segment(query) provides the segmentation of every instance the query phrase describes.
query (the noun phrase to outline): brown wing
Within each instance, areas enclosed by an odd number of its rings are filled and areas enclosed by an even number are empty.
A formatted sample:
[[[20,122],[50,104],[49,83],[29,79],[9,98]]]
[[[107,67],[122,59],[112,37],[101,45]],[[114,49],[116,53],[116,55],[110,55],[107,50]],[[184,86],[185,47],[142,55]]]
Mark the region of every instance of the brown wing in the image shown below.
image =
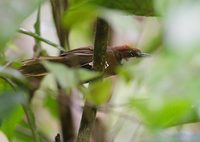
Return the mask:
[[[61,54],[61,56],[65,56],[69,54],[72,54],[81,55],[79,54],[84,55],[91,55],[92,54],[93,56],[93,47],[91,46],[87,46],[89,47],[84,47],[71,50],[67,52]]]
[[[49,61],[66,65],[70,67],[81,67],[90,69],[91,67],[90,63],[92,62],[93,53],[93,49],[89,48],[78,48],[64,53],[57,57],[58,56],[53,56],[41,57],[33,59],[29,59],[25,61],[24,60],[24,65],[19,69],[23,74],[30,77],[33,76],[44,76],[47,72],[47,71],[41,63],[43,61]]]

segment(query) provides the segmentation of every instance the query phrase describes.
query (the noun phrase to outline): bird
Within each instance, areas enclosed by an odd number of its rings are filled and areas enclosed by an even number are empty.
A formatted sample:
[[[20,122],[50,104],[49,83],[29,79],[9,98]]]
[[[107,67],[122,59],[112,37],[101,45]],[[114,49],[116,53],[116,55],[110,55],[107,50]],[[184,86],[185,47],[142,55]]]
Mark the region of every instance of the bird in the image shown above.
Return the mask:
[[[89,47],[83,47],[75,49],[65,52],[58,56],[47,56],[30,59],[25,60],[23,63],[22,67],[19,69],[23,75],[24,74],[27,77],[38,77],[40,78],[46,75],[48,72],[45,68],[41,62],[44,61],[49,61],[51,62],[60,63],[69,67],[79,68],[83,68],[91,70],[93,69],[93,56],[94,50],[92,46],[87,46]],[[121,46],[116,46],[108,47],[106,51],[106,57],[105,74],[110,75],[115,75],[116,73],[116,68],[120,65],[122,60],[134,57],[139,58],[149,56],[149,54],[143,52],[139,49],[134,47],[130,47],[129,45],[119,45]]]

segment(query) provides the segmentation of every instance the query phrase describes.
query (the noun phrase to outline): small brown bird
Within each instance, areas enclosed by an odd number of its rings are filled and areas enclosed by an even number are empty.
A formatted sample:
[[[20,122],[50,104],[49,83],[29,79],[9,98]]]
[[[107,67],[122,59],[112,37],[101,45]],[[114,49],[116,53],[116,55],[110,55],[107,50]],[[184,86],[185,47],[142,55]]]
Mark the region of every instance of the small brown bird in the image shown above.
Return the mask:
[[[44,76],[47,72],[46,68],[40,63],[43,61],[49,61],[59,63],[61,63],[68,66],[69,67],[79,67],[88,69],[92,69],[93,55],[93,50],[92,46],[88,47],[85,47],[72,50],[64,53],[59,56],[51,56],[41,57],[33,59],[29,59],[25,61],[24,60],[24,64],[20,69],[20,70],[25,76],[30,77],[40,77]],[[115,74],[115,70],[117,66],[121,64],[122,59],[127,59],[133,57],[144,57],[149,55],[147,54],[142,52],[138,49],[136,48],[132,48],[127,45],[121,45],[123,46],[108,47],[106,53],[106,62],[105,73],[109,75],[111,75]]]

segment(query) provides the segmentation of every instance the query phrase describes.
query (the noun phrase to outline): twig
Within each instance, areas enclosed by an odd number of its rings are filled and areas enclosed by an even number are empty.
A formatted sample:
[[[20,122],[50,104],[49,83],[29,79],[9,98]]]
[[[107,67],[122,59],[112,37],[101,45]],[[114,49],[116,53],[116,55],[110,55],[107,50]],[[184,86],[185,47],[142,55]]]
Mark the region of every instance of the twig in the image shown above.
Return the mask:
[[[35,24],[34,25],[35,33],[40,36],[41,36],[41,30],[40,32],[41,28],[40,23],[41,23],[40,18],[41,5],[39,3],[38,11]],[[35,39],[34,52],[34,56],[36,57],[40,56],[42,48],[41,50],[41,44],[40,39],[39,41],[36,37]]]
[[[63,20],[61,20],[63,16],[65,11],[67,10],[68,6],[68,0],[50,0],[52,8],[53,19],[55,24],[56,29],[59,41],[60,41],[60,45],[66,49],[67,50],[69,50],[70,49],[69,44],[69,29],[64,28],[62,23],[61,21]]]
[[[70,95],[65,92],[67,91],[58,86],[58,91],[59,89],[58,94],[59,92],[58,98],[57,96],[58,101],[60,116],[61,126],[62,132],[63,142],[74,142],[75,136],[75,131],[73,119],[72,112],[70,107],[72,106],[71,97]]]
[[[108,39],[108,35],[109,27],[107,23],[103,20],[99,18],[97,19],[96,32],[94,46],[94,54],[93,59],[94,65],[93,69],[97,71],[104,72],[105,67],[106,55],[106,51]],[[78,135],[77,140],[77,142],[89,142],[92,129],[94,125],[96,117],[97,108],[95,107],[89,107],[86,102],[84,106],[83,111],[82,118]]]
[[[30,108],[29,104],[22,104],[23,109],[24,111],[29,125],[32,133],[32,135],[34,142],[40,142],[40,138],[38,133],[37,130],[35,122],[35,119],[33,113]],[[15,83],[14,83],[8,78],[4,77],[0,77],[1,78],[5,80],[5,82],[6,80],[8,84],[12,87],[15,92],[17,88],[17,87]],[[22,87],[22,85],[19,86]],[[27,87],[26,89],[28,89]]]
[[[46,39],[42,37],[37,34],[30,31],[26,30],[22,28],[21,27],[18,31],[18,32],[23,34],[28,35],[41,41],[52,46],[53,47],[54,47],[62,51],[65,51],[65,49],[57,44],[52,42],[52,41]]]
[[[3,76],[0,76],[0,79],[2,79],[6,81],[13,89],[14,90],[16,91],[16,84],[13,83],[10,79]]]
[[[71,106],[71,99],[72,99],[71,95],[66,93],[66,90],[63,90],[63,88],[61,88],[59,84],[57,84],[58,86],[58,96],[57,96],[59,108],[61,125],[63,141],[66,142],[73,142],[75,138],[75,132],[74,121],[72,115]],[[68,50],[70,49],[69,44],[69,30],[64,29],[63,26],[62,22],[61,22],[65,11],[67,10],[68,6],[68,0],[50,0],[52,9],[53,21],[54,19],[55,26],[57,33],[58,38],[61,46]],[[70,91],[69,91],[70,93],[72,92]],[[60,53],[62,53],[61,51]]]
[[[13,60],[11,60],[6,63],[5,64],[5,65],[0,68],[0,70],[2,70],[10,66],[11,64],[12,66]]]
[[[58,133],[55,138],[55,142],[61,142],[60,134]]]
[[[40,138],[38,133],[37,130],[35,122],[35,119],[33,113],[30,108],[29,104],[24,104],[26,105],[22,105],[27,119],[29,125],[32,133],[33,138],[35,142],[40,142]]]
[[[97,71],[104,72],[105,66],[106,56],[106,52],[108,41],[109,36],[108,35],[109,31],[109,27],[107,23],[103,20],[99,18],[97,20],[96,35],[95,34],[94,50],[94,55],[93,57],[94,67],[93,67],[95,71]]]

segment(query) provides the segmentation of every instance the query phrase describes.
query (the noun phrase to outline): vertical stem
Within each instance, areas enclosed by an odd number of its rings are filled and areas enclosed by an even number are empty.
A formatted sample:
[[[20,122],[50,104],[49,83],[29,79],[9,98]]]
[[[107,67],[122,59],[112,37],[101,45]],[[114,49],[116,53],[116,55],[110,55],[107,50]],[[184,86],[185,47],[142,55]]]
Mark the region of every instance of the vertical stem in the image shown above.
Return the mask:
[[[63,26],[61,22],[62,16],[63,18],[64,13],[67,9],[69,4],[68,1],[69,0],[50,0],[52,8],[52,12],[54,21],[56,28],[57,33],[60,43],[61,46],[68,50],[70,49],[69,44],[69,29],[67,29],[63,28]]]
[[[58,84],[58,93],[59,93],[57,98],[58,100],[60,115],[60,117],[62,132],[63,141],[66,142],[73,142],[75,138],[74,122],[72,117],[71,104],[71,98],[70,94],[66,94],[66,90],[63,90]],[[58,38],[61,46],[68,50],[70,49],[69,44],[69,29],[66,29],[64,28],[62,23],[61,23],[64,13],[67,9],[69,5],[69,1],[67,0],[50,0],[52,8],[52,12],[55,25],[57,33]],[[61,52],[62,54],[62,51]]]
[[[32,134],[33,140],[36,142],[40,142],[40,138],[38,133],[35,121],[35,118],[33,113],[29,105],[30,104],[24,104],[23,106],[22,104],[27,120],[27,121],[30,127]],[[41,4],[39,4],[37,16],[36,21],[34,25],[35,33],[40,36],[41,32],[40,34],[40,16]],[[39,39],[35,38],[34,52],[34,56],[37,57],[40,55],[41,49],[41,43]],[[32,98],[34,91],[30,90],[31,96]]]
[[[41,142],[40,139],[37,129],[34,116],[33,113],[30,108],[29,104],[25,104],[24,106],[23,104],[23,107],[27,120],[31,130],[34,142]]]
[[[63,142],[74,142],[75,136],[74,125],[72,113],[71,108],[72,104],[71,100],[71,96],[68,94],[66,94],[66,91],[59,87],[58,86],[59,92],[59,94],[57,98],[58,100],[60,115],[61,125],[63,140]]]
[[[57,134],[55,138],[55,142],[61,142],[60,134]]]
[[[105,68],[106,55],[106,51],[108,42],[108,37],[109,39],[108,35],[109,27],[107,23],[103,20],[99,18],[97,20],[96,30],[94,46],[94,53],[93,57],[94,67],[93,65],[94,70],[98,71],[103,72]]]
[[[39,6],[37,14],[36,21],[34,25],[35,33],[40,36],[41,34],[41,23],[40,25],[41,21],[40,18],[41,8],[41,4],[39,4]],[[41,41],[36,38],[35,38],[34,53],[34,57],[36,57],[40,56],[41,52]]]
[[[102,72],[104,72],[105,67],[106,55],[106,51],[108,40],[109,27],[107,23],[103,20],[99,18],[98,17],[97,21],[95,38],[94,47],[94,52],[93,59],[94,67],[93,65],[94,70]],[[97,109],[94,107],[89,106],[91,105],[87,105],[87,101],[84,106],[83,111],[80,127],[77,139],[77,142],[89,142],[90,140],[90,136],[95,122]]]

